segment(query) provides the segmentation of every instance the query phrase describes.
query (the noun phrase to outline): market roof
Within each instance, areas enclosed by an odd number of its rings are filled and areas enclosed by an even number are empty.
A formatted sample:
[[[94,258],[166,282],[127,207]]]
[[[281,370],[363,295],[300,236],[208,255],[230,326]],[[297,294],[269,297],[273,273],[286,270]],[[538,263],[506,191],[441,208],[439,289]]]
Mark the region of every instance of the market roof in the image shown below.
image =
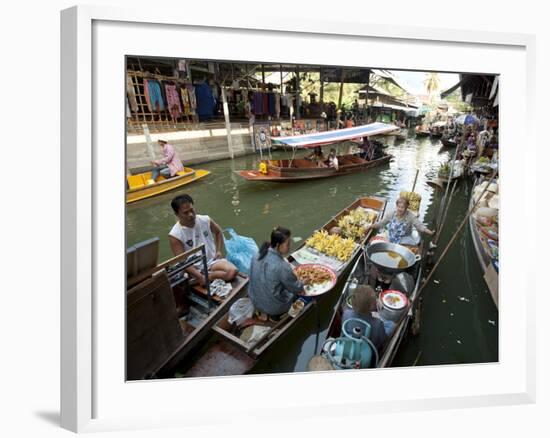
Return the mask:
[[[273,137],[272,141],[290,146],[296,148],[309,148],[321,145],[327,144],[385,133],[399,129],[394,125],[382,123],[371,123],[371,124],[325,132],[293,136],[277,137]]]
[[[495,107],[498,103],[498,93],[497,89],[498,81],[498,75],[486,74],[463,74],[459,74],[460,81],[452,87],[446,90],[441,93],[441,99],[449,95],[459,87],[461,88],[462,100],[467,101],[473,105],[478,105],[482,106],[487,104],[492,100]]]

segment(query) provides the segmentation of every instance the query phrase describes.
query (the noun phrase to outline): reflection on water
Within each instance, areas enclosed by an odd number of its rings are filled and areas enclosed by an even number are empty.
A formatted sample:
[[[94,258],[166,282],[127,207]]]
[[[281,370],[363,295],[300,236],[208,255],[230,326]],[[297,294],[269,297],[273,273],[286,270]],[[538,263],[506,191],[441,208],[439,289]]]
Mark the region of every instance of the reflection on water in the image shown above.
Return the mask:
[[[258,244],[267,240],[273,227],[280,225],[291,229],[294,238],[305,238],[358,197],[372,195],[388,197],[392,209],[400,191],[411,191],[417,170],[419,170],[415,191],[422,196],[420,214],[426,224],[435,216],[440,196],[426,183],[436,175],[439,166],[450,159],[448,151],[440,153],[441,142],[428,139],[398,141],[392,136],[382,140],[388,144],[386,151],[395,157],[389,164],[357,174],[308,182],[283,183],[247,182],[233,171],[258,167],[259,157],[249,156],[195,166],[212,171],[209,176],[182,189],[129,205],[126,220],[128,246],[155,236],[160,237],[160,261],[170,257],[167,234],[176,220],[169,203],[176,194],[188,193],[192,196],[198,213],[210,215],[222,228],[234,228],[238,233],[254,238]],[[421,336],[408,340],[396,359],[396,365],[473,362],[497,360],[498,316],[484,284],[466,227],[464,233],[448,254],[447,259],[437,274],[441,287],[426,287]],[[304,371],[308,361],[322,340],[330,317],[332,303],[328,303],[306,317],[301,326],[282,341],[279,346],[262,359],[256,372]],[[465,214],[470,189],[463,182],[449,211],[447,229],[440,242],[440,247],[445,245]],[[273,159],[289,157],[288,152],[274,151]],[[293,239],[293,247],[297,246],[300,239]],[[459,300],[459,296],[470,301]],[[299,151],[297,157],[305,153]]]

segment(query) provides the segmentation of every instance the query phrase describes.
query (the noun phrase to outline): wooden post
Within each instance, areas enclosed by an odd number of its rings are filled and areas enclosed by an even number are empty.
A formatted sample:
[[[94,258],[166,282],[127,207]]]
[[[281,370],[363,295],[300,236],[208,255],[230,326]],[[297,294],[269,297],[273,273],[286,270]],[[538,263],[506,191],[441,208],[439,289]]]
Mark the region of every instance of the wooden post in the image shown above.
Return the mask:
[[[296,88],[295,93],[296,99],[295,97],[296,103],[296,118],[299,119],[301,115],[300,112],[299,100],[300,92],[300,83],[299,70],[297,66],[296,71]]]
[[[321,66],[320,69],[320,109],[322,113],[324,110],[324,89],[323,70]]]
[[[263,63],[261,66],[262,80],[262,84],[265,85],[265,71]]]
[[[148,153],[151,160],[155,160],[155,156],[154,149],[149,129],[147,123],[143,124],[142,123],[142,127],[144,135],[146,140]]]
[[[365,120],[365,123],[368,123],[369,119],[369,112],[370,114],[368,102],[369,96],[370,78],[371,74],[371,70],[369,68],[368,72],[367,83],[366,93],[365,106],[365,113],[367,120]]]
[[[232,138],[230,119],[226,92],[225,85],[223,81],[219,81],[219,65],[220,64],[216,63],[216,76],[221,88],[223,109],[226,131],[227,140],[228,144],[228,149],[231,160],[234,158],[234,154]]]
[[[342,67],[341,73],[341,77],[339,94],[337,112],[336,125],[336,129],[339,129],[339,126],[341,114],[341,110],[343,94],[343,87],[344,83],[345,73],[344,69]]]

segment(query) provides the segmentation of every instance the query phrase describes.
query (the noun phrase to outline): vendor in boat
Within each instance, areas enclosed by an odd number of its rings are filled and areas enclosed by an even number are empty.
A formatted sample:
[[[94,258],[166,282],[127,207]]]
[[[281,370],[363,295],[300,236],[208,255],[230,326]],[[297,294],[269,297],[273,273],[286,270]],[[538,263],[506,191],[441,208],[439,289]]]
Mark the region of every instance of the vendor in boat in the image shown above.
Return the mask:
[[[325,157],[322,150],[321,146],[316,146],[312,152],[304,158],[315,162],[316,162],[318,167],[326,167],[325,163],[324,162],[326,158]]]
[[[169,233],[169,241],[172,252],[176,256],[204,244],[206,252],[209,282],[219,278],[227,282],[233,280],[239,271],[233,264],[222,258],[223,244],[223,236],[221,228],[207,215],[198,215],[195,210],[193,199],[187,193],[176,197],[172,200],[171,206],[178,220]],[[202,260],[185,270],[197,280],[200,285],[205,285],[206,281]]]
[[[295,275],[291,266],[284,258],[290,251],[291,233],[287,228],[277,227],[271,232],[270,242],[264,242],[259,251],[252,259],[250,270],[248,294],[253,304],[258,311],[276,318],[280,315],[288,312],[292,304],[296,299],[298,294],[304,290],[304,285]]]
[[[339,167],[338,163],[338,159],[336,155],[336,151],[333,147],[330,151],[327,161],[325,162],[329,168],[330,167],[333,167],[337,172]]]
[[[367,227],[367,231],[372,228],[377,229],[387,226],[389,242],[406,245],[416,245],[418,244],[412,236],[412,227],[414,226],[418,232],[424,233],[432,236],[434,233],[421,223],[419,219],[413,213],[408,210],[409,202],[406,198],[399,197],[396,202],[396,207],[395,211],[387,215],[381,220]]]
[[[366,322],[370,325],[371,329],[369,338],[380,353],[387,339],[387,332],[383,321],[375,316],[373,312],[376,312],[377,308],[376,303],[377,299],[375,291],[371,286],[365,285],[358,285],[350,298],[351,309],[347,305],[342,314],[342,323],[351,318],[359,319]],[[394,327],[388,327],[388,332]]]
[[[368,137],[363,137],[363,141],[360,147],[361,148],[361,152],[359,154],[360,158],[362,158],[366,160],[373,160],[377,154],[378,150],[378,148],[377,144],[370,141]]]
[[[162,159],[150,161],[154,167],[152,171],[152,179],[155,180],[161,175],[166,178],[174,177],[178,172],[182,171],[184,167],[181,161],[178,157],[173,146],[165,141],[163,140],[158,140],[158,144],[161,146],[164,157]]]
[[[488,158],[492,158],[492,157],[498,150],[498,141],[496,136],[492,135],[484,151],[484,156],[485,154]]]

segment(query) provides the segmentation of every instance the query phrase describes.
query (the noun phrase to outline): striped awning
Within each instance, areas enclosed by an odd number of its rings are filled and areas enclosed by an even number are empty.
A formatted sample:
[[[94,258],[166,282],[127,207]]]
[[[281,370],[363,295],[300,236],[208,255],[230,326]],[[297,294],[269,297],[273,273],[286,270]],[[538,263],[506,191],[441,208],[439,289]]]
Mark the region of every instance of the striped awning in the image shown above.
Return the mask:
[[[399,129],[396,125],[381,123],[371,123],[371,124],[325,132],[294,136],[276,137],[272,137],[272,141],[282,144],[297,148],[307,148],[349,140],[364,137],[381,134]]]

